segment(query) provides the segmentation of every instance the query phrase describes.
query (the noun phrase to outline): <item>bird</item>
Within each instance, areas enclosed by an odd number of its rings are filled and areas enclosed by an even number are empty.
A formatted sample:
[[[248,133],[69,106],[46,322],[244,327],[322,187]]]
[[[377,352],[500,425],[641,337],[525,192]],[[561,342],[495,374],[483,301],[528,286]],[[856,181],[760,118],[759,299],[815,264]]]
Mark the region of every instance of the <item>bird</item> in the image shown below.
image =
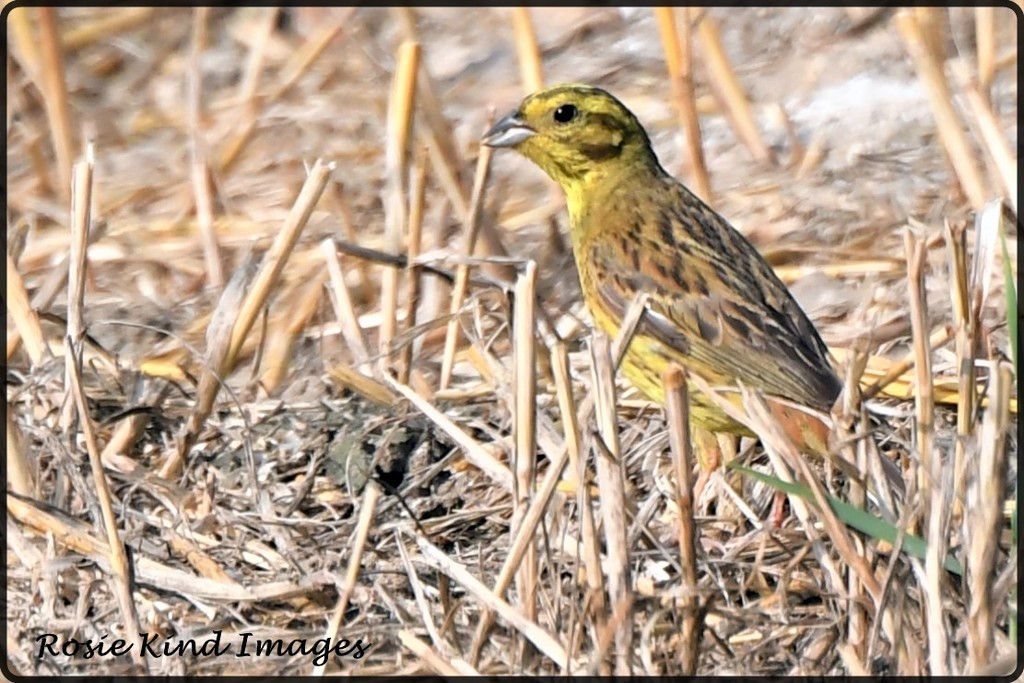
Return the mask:
[[[753,244],[726,220],[662,167],[642,124],[624,104],[604,89],[580,84],[569,84],[545,88],[526,97],[517,109],[496,121],[481,141],[491,148],[510,148],[532,162],[557,183],[565,194],[572,247],[585,303],[597,328],[614,337],[632,301],[641,291],[647,295],[646,307],[620,365],[626,378],[651,401],[665,402],[661,373],[673,362],[715,387],[732,390],[730,400],[739,405],[738,384],[757,390],[770,399],[769,408],[788,436],[802,449],[828,454],[828,425],[803,407],[827,414],[843,388],[829,351],[812,322]],[[712,432],[753,435],[700,392],[690,391],[690,416],[694,427]]]

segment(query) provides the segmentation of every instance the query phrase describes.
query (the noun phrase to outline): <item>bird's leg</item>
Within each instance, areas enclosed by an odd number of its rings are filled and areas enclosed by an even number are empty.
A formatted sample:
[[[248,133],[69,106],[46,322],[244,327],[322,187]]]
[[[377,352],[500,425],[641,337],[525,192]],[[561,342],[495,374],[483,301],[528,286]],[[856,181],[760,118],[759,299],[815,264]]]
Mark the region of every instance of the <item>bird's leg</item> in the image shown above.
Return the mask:
[[[699,427],[693,427],[693,438],[694,450],[702,472],[709,473],[719,468],[721,464],[721,450],[717,439],[714,433]]]
[[[703,489],[707,485],[711,475],[714,471],[736,458],[738,450],[738,436],[729,433],[708,431],[695,425],[692,428],[692,443],[700,468],[699,475],[694,487],[694,500],[695,506],[701,505]],[[720,507],[724,502],[728,510],[732,504],[725,500],[717,502]],[[733,485],[732,478],[739,476],[733,472],[730,477],[730,485]],[[718,507],[720,515],[723,509]]]
[[[722,459],[722,451],[719,443],[714,433],[694,425],[692,435],[694,452],[698,461],[700,472],[694,487],[694,499],[695,504],[699,501],[712,472],[720,467]]]
[[[772,529],[779,529],[785,517],[785,506],[787,495],[783,492],[779,491],[774,494],[771,516],[770,517],[770,525]]]

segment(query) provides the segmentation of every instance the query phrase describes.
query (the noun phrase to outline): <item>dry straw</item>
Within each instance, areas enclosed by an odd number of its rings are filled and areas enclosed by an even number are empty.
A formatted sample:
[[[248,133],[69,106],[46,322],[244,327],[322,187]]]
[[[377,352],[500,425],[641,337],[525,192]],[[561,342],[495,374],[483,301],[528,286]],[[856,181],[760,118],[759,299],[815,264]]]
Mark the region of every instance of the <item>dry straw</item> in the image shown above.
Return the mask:
[[[62,196],[66,198],[70,196],[68,183],[72,174],[72,160],[75,155],[75,137],[72,127],[65,74],[63,49],[59,35],[55,8],[37,8],[39,23],[39,44],[41,51],[41,74],[46,110],[57,162],[56,168],[57,186]]]
[[[7,253],[6,292],[7,309],[15,324],[17,331],[8,334],[7,345],[7,356],[9,360],[22,340],[33,365],[40,364],[48,352],[40,324],[39,317],[35,310],[30,304],[24,281],[9,253]]]
[[[515,40],[516,50],[519,59],[520,77],[526,94],[538,91],[543,87],[544,80],[541,55],[529,7],[514,7],[509,10],[511,15],[512,23],[512,29]]]
[[[734,62],[724,49],[738,15],[659,8],[653,13],[666,64],[617,63],[615,32],[641,30],[617,13],[575,15],[520,8],[470,17],[478,30],[508,31],[505,53],[464,40],[465,53],[437,52],[454,14],[410,8],[236,12],[135,9],[63,11],[18,9],[11,13],[8,122],[9,168],[7,425],[10,660],[32,667],[21,634],[39,630],[39,604],[61,632],[96,637],[97,626],[75,613],[110,614],[110,632],[200,634],[214,620],[232,644],[250,627],[260,638],[361,637],[375,646],[362,660],[268,660],[251,673],[376,674],[857,674],[1002,673],[1007,667],[1016,569],[1008,537],[1016,401],[1006,345],[1001,233],[1015,256],[1016,155],[1009,145],[1003,82],[1017,58],[992,7],[960,12],[975,22],[976,60],[945,52],[952,24],[945,9],[839,11],[837,42],[857,48],[867,36],[906,51],[935,116],[937,143],[898,157],[854,155],[839,170],[829,136],[808,131],[776,101],[751,101],[740,82],[774,66]],[[772,115],[792,150],[786,168],[760,168],[755,190],[717,197],[749,220],[799,219],[801,207],[837,206],[767,251],[786,283],[814,276],[872,296],[824,308],[822,330],[857,327],[834,349],[846,390],[833,412],[834,452],[824,463],[803,457],[771,418],[767,398],[745,388],[720,388],[675,367],[665,376],[667,411],[638,399],[617,368],[647,309],[644,295],[632,301],[616,339],[590,334],[560,255],[533,248],[564,214],[561,196],[522,192],[535,181],[510,159],[489,188],[491,150],[476,147],[482,121],[518,60],[521,87],[530,92],[568,63],[616,91],[642,85],[676,110],[695,190],[710,196],[699,117],[723,115],[754,159],[772,161],[754,113]],[[687,409],[697,390],[760,437],[723,450],[723,470],[693,477],[705,443],[689,437]],[[111,112],[111,125],[95,126],[105,156],[73,166],[77,137],[95,111]],[[850,528],[835,503],[839,499],[890,522],[896,533],[884,539]],[[947,162],[967,198],[947,198],[928,183]],[[295,198],[309,146],[345,168],[344,184],[331,181],[332,163],[317,161]],[[58,586],[94,585],[69,608]],[[776,485],[799,484],[770,520]],[[123,672],[168,673],[160,662],[131,662]],[[891,162],[914,183],[887,189]],[[219,672],[214,662],[183,662],[184,673]],[[83,89],[107,81],[90,105],[78,102]],[[966,566],[963,581],[950,575],[950,554]],[[502,236],[518,239],[506,258]]]
[[[415,106],[416,76],[419,69],[420,47],[418,43],[407,42],[400,45],[389,101],[387,141],[385,152],[385,249],[391,253],[400,253],[405,238],[407,215],[406,194],[408,149],[412,131],[413,110]],[[396,268],[386,267],[382,274],[381,295],[382,317],[379,333],[379,350],[382,362],[387,363],[390,359],[390,345],[397,329],[398,286],[400,274]]]
[[[361,571],[361,559],[371,531],[374,526],[374,519],[381,490],[377,483],[370,481],[364,491],[354,538],[350,546],[350,554],[339,597],[324,637],[335,643],[339,637],[345,614]],[[316,676],[323,676],[327,662],[322,665],[314,667],[312,673]]]
[[[627,676],[631,671],[628,655],[632,650],[632,630],[630,612],[633,600],[625,514],[628,507],[616,413],[616,397],[614,377],[616,365],[612,351],[611,342],[605,335],[595,331],[591,349],[593,369],[597,429],[595,454],[597,479],[602,495],[601,511],[607,556],[607,579],[609,604],[613,607],[612,616],[607,625],[607,633],[614,634],[615,658],[614,674]],[[610,648],[613,638],[608,638],[604,648]]]
[[[663,380],[666,391],[666,414],[676,481],[676,502],[679,516],[678,523],[679,556],[681,569],[681,592],[682,628],[680,634],[680,664],[682,675],[693,675],[697,672],[702,626],[700,598],[698,583],[697,560],[699,552],[696,527],[693,516],[694,502],[692,475],[694,463],[690,440],[689,402],[685,371],[673,365],[664,375]]]
[[[692,34],[689,8],[658,7],[654,9],[667,66],[674,100],[679,113],[686,141],[686,148],[694,192],[707,203],[712,201],[709,175],[705,162],[694,88],[692,61]],[[683,32],[677,31],[676,12],[682,16]]]
[[[912,58],[928,94],[936,119],[938,131],[949,160],[963,189],[974,208],[979,209],[989,198],[960,118],[953,107],[950,89],[944,73],[943,62],[933,46],[941,41],[933,21],[922,24],[919,14],[915,14],[913,10],[900,10],[896,16],[896,23],[903,37],[907,50]]]
[[[461,264],[457,267],[449,311],[452,317],[447,326],[440,378],[439,389],[446,389],[450,382],[456,347],[458,340],[459,317],[468,288],[469,280],[469,265]],[[464,225],[464,243],[462,254],[467,258],[471,256],[475,250],[479,233],[480,219],[484,191],[490,171],[490,166],[493,150],[486,146],[480,148],[474,178],[469,210]]]
[[[752,109],[724,48],[718,26],[711,14],[706,11],[694,20],[708,71],[708,80],[716,97],[720,102],[723,110],[737,134],[757,161],[764,163],[775,164],[774,155],[764,141],[756,124]]]
[[[207,348],[200,381],[197,400],[174,453],[161,467],[161,476],[174,477],[180,470],[201,428],[212,409],[224,377],[234,368],[243,343],[272,292],[302,230],[305,226],[328,181],[333,164],[325,164],[318,160],[314,165],[285,223],[252,276],[244,268],[237,271],[233,280],[223,292],[220,302],[207,330]]]
[[[451,123],[444,113],[437,84],[425,64],[421,62],[417,83],[416,101],[420,110],[425,116],[428,125],[419,128],[418,134],[424,137],[433,172],[460,219],[465,220],[469,212],[469,189],[465,181],[465,161],[453,136]],[[391,12],[403,32],[405,42],[419,42],[419,36],[414,9],[407,7],[391,8]]]
[[[194,8],[193,15],[192,46],[189,63],[188,96],[188,108],[191,149],[191,172],[197,219],[201,236],[208,283],[217,290],[224,286],[225,279],[221,262],[220,248],[213,226],[213,200],[207,151],[202,129],[203,103],[201,56],[206,48],[209,8]]]
[[[513,342],[513,386],[514,414],[513,437],[514,441],[513,460],[515,467],[515,486],[513,494],[512,534],[519,533],[526,515],[537,474],[536,391],[536,361],[535,338],[537,272],[535,263],[529,261],[517,282],[514,293]],[[537,619],[537,605],[534,599],[537,590],[539,569],[536,544],[530,543],[523,557],[517,564],[516,586],[523,603],[521,607],[526,617],[532,620]]]

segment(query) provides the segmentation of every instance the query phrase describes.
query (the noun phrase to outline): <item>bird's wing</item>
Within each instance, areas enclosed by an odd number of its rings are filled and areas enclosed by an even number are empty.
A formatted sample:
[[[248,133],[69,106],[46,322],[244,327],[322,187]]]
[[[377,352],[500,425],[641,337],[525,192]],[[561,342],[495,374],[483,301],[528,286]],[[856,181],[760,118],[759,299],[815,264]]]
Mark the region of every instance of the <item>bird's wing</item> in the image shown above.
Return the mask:
[[[749,242],[709,208],[688,203],[682,209],[699,214],[675,215],[679,202],[674,203],[669,215],[660,216],[657,242],[638,255],[631,250],[636,245],[623,239],[588,245],[594,289],[602,304],[619,318],[637,291],[649,293],[648,309],[638,331],[659,341],[676,360],[712,383],[733,385],[738,377],[748,386],[827,411],[842,388],[831,366],[829,353],[814,327],[783,284]]]

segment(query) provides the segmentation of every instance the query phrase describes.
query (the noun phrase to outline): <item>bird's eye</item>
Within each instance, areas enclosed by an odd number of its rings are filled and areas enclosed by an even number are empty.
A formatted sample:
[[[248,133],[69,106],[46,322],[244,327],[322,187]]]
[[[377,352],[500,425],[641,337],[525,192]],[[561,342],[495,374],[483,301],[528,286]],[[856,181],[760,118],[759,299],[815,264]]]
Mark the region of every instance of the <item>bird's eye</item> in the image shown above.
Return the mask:
[[[567,123],[575,119],[578,113],[577,106],[570,104],[564,104],[555,109],[553,116],[555,121],[559,123]]]

